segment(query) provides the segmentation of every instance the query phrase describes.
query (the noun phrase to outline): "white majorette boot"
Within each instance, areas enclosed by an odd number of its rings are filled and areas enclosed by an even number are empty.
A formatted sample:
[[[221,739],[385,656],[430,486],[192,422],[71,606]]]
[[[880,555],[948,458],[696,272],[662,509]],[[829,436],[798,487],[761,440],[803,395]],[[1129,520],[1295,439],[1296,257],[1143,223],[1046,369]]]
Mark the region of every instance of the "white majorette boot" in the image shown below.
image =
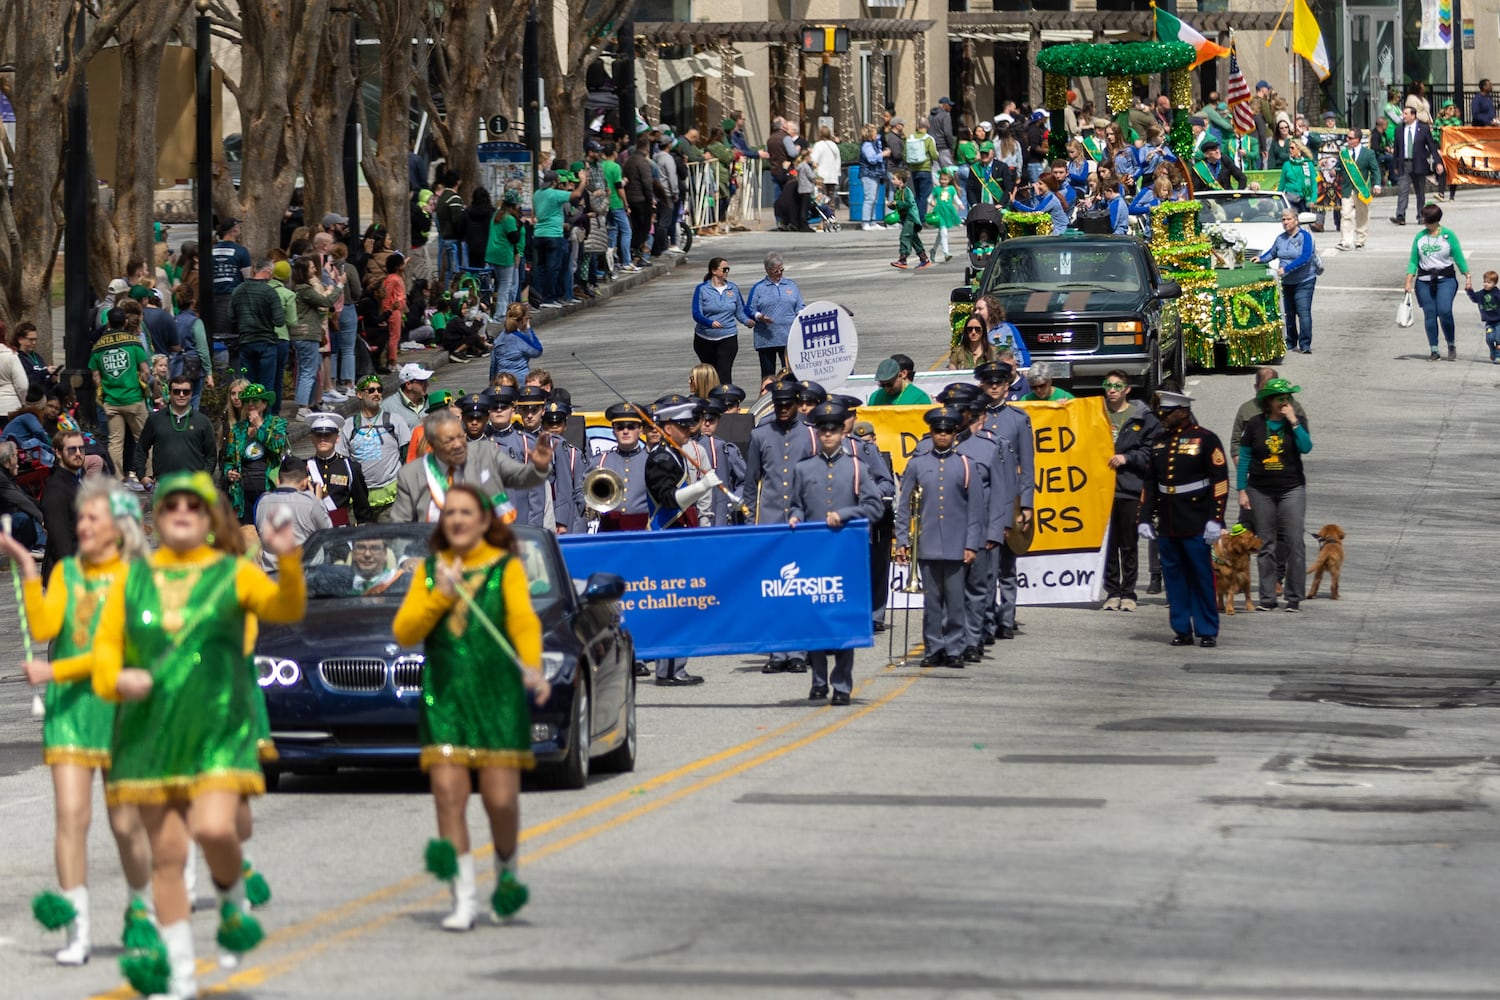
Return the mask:
[[[464,853],[457,856],[457,872],[451,883],[453,902],[453,911],[441,921],[443,929],[453,931],[467,931],[473,928],[477,912],[476,877],[474,859],[472,853]]]
[[[90,955],[90,927],[89,896],[87,886],[80,886],[73,889],[62,891],[61,895],[72,904],[76,912],[75,919],[67,926],[68,940],[67,945],[54,954],[58,964],[66,966],[81,966],[88,962]]]
[[[160,928],[160,933],[167,955],[170,971],[169,988],[167,993],[152,995],[151,1000],[192,1000],[198,996],[195,974],[196,968],[191,923],[185,919]]]
[[[187,856],[184,871],[184,883],[189,905],[189,913],[195,908],[195,892],[197,881],[200,852],[196,842],[190,841],[188,845]]]

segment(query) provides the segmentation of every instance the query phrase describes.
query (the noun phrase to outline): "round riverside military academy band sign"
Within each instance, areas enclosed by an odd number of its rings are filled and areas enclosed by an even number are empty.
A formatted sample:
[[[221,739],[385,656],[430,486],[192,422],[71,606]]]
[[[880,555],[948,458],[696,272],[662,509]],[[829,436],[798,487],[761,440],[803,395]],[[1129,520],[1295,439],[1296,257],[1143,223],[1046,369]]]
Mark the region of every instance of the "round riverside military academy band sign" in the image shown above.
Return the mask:
[[[835,302],[819,301],[808,304],[800,311],[790,327],[787,346],[787,362],[797,380],[809,380],[825,385],[840,385],[852,375],[857,357],[858,338],[851,314]]]

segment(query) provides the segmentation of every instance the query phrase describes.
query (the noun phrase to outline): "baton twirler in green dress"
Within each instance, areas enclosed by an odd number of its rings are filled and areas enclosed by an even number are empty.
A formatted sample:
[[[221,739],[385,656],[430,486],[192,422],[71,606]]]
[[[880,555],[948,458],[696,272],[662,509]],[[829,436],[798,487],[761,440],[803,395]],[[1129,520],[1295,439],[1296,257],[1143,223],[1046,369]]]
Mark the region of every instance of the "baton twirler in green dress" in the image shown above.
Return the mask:
[[[39,577],[24,581],[24,599],[33,638],[42,641],[54,640],[51,654],[54,681],[48,685],[45,697],[46,717],[43,727],[44,762],[48,765],[68,764],[109,769],[116,706],[97,696],[88,680],[93,662],[91,645],[104,597],[115,578],[123,574],[127,565],[117,557],[99,564],[86,565],[70,556],[54,566],[44,594]]]
[[[264,780],[259,763],[255,679],[247,668],[245,647],[249,613],[266,622],[285,623],[300,620],[305,606],[305,583],[298,554],[288,554],[278,559],[279,585],[248,560],[205,547],[179,554],[163,548],[148,563],[136,563],[110,590],[95,642],[94,685],[102,696],[114,699],[119,671],[125,666],[147,669],[154,679],[151,694],[142,701],[122,704],[117,718],[108,795],[109,802],[159,803],[190,800],[205,791],[231,791],[246,795],[264,794]]]
[[[425,577],[414,581],[394,622],[395,639],[405,645],[426,643],[419,727],[422,768],[447,762],[471,768],[499,767],[530,768],[535,764],[531,749],[529,701],[518,667],[471,614],[468,604],[437,591],[435,557],[427,558]],[[464,586],[477,607],[503,630],[525,664],[540,664],[542,628],[532,607],[524,570],[519,560],[487,544],[480,544],[464,558]]]

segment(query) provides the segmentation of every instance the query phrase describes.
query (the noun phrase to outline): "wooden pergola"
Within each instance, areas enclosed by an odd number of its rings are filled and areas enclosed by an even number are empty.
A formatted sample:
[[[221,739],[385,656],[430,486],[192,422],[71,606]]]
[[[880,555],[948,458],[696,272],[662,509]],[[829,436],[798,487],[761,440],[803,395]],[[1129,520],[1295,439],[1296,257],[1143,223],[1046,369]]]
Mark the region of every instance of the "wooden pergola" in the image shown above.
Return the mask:
[[[894,42],[917,42],[937,24],[932,20],[870,18],[820,19],[804,21],[720,22],[635,22],[635,39],[646,82],[646,114],[652,121],[660,116],[660,48],[677,45],[720,54],[721,66],[719,103],[726,109],[733,107],[735,45],[746,43],[762,43],[772,47],[772,93],[781,97],[773,106],[774,113],[799,121],[803,117],[802,97],[808,59],[801,49],[801,31],[806,24],[846,28],[851,42],[873,42],[877,53]],[[854,50],[831,56],[839,79],[836,129],[852,135],[856,126]],[[915,106],[926,107],[926,52],[923,44],[915,44]],[[872,102],[878,107],[885,105],[887,93],[883,59],[873,59],[871,84]]]

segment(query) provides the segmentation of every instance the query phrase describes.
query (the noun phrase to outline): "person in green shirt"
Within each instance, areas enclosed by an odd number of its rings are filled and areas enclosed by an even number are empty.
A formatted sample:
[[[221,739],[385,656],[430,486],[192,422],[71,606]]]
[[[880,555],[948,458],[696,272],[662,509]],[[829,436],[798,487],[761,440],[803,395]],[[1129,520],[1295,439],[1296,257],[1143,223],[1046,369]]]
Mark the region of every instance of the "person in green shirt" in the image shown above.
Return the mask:
[[[639,271],[632,261],[630,249],[633,232],[623,196],[624,187],[623,170],[618,161],[618,150],[608,149],[599,164],[609,196],[609,209],[610,249],[614,250],[619,269],[625,271]]]
[[[879,387],[868,399],[868,405],[930,405],[932,401],[930,396],[910,381],[900,363],[894,358],[886,358],[877,367],[876,376]]]
[[[568,263],[568,248],[564,233],[564,214],[570,203],[582,197],[583,185],[580,181],[572,189],[560,186],[558,171],[548,170],[542,175],[542,186],[533,194],[534,230],[538,275],[535,281],[543,308],[559,308],[572,297],[572,278]],[[629,229],[628,217],[624,225]]]
[[[1305,211],[1316,201],[1318,190],[1318,168],[1309,151],[1302,143],[1294,141],[1291,145],[1291,159],[1283,165],[1278,189],[1285,193],[1298,213]]]
[[[275,327],[277,342],[274,381],[271,388],[275,394],[273,412],[279,413],[288,361],[290,357],[290,328],[297,324],[297,311],[296,294],[291,289],[291,266],[289,261],[284,259],[275,261],[272,271],[272,278],[268,283],[275,292],[284,312],[284,323]]]
[[[94,345],[87,367],[98,373],[98,398],[107,420],[108,451],[117,476],[125,477],[124,448],[126,430],[138,440],[144,429],[148,415],[145,388],[150,378],[150,358],[138,333],[126,330],[126,311],[115,306],[107,314],[108,328]]]
[[[516,262],[521,240],[520,211],[520,192],[508,187],[502,193],[499,207],[492,220],[485,256],[486,263],[494,267],[497,273],[495,312],[502,312],[510,303],[515,301],[519,289]]]
[[[1069,392],[1053,385],[1053,376],[1050,366],[1044,361],[1033,362],[1027,377],[1032,390],[1021,397],[1021,402],[1038,401],[1060,401],[1076,398]]]
[[[1434,143],[1441,149],[1441,137],[1442,129],[1447,126],[1462,127],[1463,121],[1452,100],[1444,102],[1434,123],[1432,130]],[[1447,196],[1450,201],[1456,199],[1456,184],[1452,183],[1453,173],[1449,172],[1449,182],[1447,189]],[[1434,193],[1435,199],[1439,201],[1444,200],[1440,189]]]

